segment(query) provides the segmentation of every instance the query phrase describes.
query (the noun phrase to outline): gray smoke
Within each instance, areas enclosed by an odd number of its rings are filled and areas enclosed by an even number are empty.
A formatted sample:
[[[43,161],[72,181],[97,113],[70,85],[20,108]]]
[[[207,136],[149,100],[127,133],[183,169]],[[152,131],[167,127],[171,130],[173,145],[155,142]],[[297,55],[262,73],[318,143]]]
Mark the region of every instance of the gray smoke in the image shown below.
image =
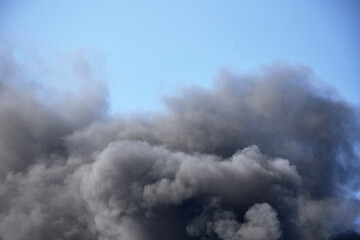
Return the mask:
[[[262,240],[291,239],[348,239],[348,228],[353,228],[360,212],[360,203],[352,192],[358,189],[358,158],[356,150],[360,135],[356,109],[324,87],[316,87],[312,84],[315,80],[309,68],[275,63],[251,74],[235,76],[223,72],[216,81],[212,89],[193,87],[183,89],[179,95],[164,99],[168,109],[166,113],[149,115],[140,113],[127,118],[114,118],[106,115],[106,93],[104,87],[93,81],[79,91],[79,96],[70,99],[61,96],[56,104],[43,102],[34,89],[27,87],[20,67],[9,52],[1,52],[0,64],[0,240],[44,239],[97,239],[101,240],[182,239]],[[87,66],[80,71],[90,71]]]

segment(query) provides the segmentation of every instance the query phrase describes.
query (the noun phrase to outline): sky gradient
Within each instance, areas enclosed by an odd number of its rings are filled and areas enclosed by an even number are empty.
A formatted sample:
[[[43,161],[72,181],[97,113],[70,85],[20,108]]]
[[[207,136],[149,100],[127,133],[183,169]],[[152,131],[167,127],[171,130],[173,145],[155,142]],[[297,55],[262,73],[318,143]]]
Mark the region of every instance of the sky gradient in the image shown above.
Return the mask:
[[[54,52],[60,53],[78,52],[101,70],[100,79],[105,82],[109,90],[109,100],[112,112],[131,112],[135,110],[158,110],[162,108],[161,97],[174,92],[177,88],[192,84],[210,86],[221,70],[238,73],[256,70],[259,66],[276,61],[285,61],[291,64],[303,64],[311,68],[319,79],[332,85],[350,102],[359,104],[360,74],[360,30],[356,24],[360,22],[359,10],[360,3],[354,0],[338,1],[287,1],[283,0],[275,1],[188,1],[122,1],[109,0],[105,1],[83,0],[71,1],[20,0],[3,3],[0,27],[2,36],[17,42],[26,51],[33,51],[41,57],[43,62],[50,63]]]

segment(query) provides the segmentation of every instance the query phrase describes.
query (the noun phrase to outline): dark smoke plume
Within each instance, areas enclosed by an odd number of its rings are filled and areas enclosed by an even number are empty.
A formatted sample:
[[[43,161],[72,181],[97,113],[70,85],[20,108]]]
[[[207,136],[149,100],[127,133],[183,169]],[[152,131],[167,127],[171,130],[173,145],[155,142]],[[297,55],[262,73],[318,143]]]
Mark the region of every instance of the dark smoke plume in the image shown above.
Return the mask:
[[[79,97],[69,99],[59,96],[58,104],[44,103],[33,89],[24,86],[24,75],[11,53],[2,51],[0,59],[0,240],[47,239],[151,240],[162,239],[276,240],[349,239],[359,234],[347,230],[354,227],[360,211],[359,200],[351,193],[358,188],[358,159],[356,147],[359,142],[359,128],[356,109],[323,87],[314,87],[314,76],[307,67],[273,64],[251,74],[236,76],[222,73],[211,90],[195,87],[184,88],[178,96],[164,99],[168,109],[166,113],[149,115],[139,113],[127,118],[113,118],[106,115],[106,91],[97,83],[91,80],[90,85],[79,91]]]

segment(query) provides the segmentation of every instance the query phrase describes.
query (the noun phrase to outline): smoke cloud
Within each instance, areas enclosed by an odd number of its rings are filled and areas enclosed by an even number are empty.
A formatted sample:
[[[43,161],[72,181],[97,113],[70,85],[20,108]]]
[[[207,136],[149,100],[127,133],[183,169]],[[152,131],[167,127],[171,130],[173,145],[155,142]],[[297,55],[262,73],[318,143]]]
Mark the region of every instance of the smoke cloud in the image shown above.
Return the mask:
[[[353,229],[360,212],[359,200],[351,193],[358,188],[358,159],[356,147],[359,142],[359,127],[356,109],[326,88],[312,84],[317,81],[307,67],[275,63],[260,69],[254,73],[236,76],[228,73],[221,73],[211,89],[196,87],[185,88],[176,96],[164,99],[167,109],[166,113],[138,114],[125,118],[107,116],[106,111],[106,89],[99,83],[90,79],[79,91],[77,97],[60,96],[57,103],[44,103],[34,89],[27,87],[20,67],[14,59],[12,53],[1,51],[0,63],[0,240],[41,239],[97,239],[101,240],[204,239],[234,240],[319,239],[351,239],[359,235]],[[86,78],[91,70],[86,63],[79,71],[84,71],[80,76]]]

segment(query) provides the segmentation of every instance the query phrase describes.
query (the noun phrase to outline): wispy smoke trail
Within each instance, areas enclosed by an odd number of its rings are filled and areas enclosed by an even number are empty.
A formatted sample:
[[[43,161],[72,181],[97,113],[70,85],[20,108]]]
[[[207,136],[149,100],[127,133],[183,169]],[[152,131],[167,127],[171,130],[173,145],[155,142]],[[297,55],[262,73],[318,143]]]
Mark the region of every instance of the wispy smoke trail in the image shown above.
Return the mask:
[[[79,96],[55,106],[41,101],[34,92],[22,86],[19,66],[12,59],[12,54],[2,52],[0,59],[0,240],[45,239],[93,239],[106,240],[175,239],[269,240],[284,239],[348,239],[359,236],[356,232],[347,230],[353,228],[360,211],[359,201],[349,193],[357,186],[358,158],[354,148],[359,142],[359,128],[355,109],[344,101],[330,94],[323,88],[314,88],[311,83],[313,76],[307,67],[275,64],[262,68],[256,73],[238,76],[222,73],[211,90],[198,87],[185,88],[178,96],[165,99],[168,109],[167,113],[149,116],[140,113],[127,119],[111,119],[103,114],[106,104],[106,91],[93,82]]]

